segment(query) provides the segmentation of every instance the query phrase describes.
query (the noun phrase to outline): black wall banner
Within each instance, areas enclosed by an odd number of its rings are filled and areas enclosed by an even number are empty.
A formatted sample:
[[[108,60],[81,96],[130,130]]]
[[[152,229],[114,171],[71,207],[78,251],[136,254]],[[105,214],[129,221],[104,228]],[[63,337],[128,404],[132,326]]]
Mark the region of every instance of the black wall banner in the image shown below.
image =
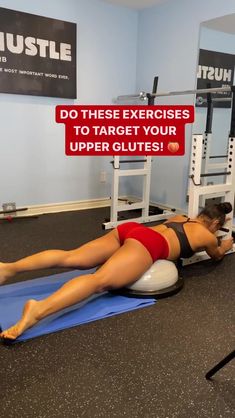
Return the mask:
[[[54,97],[69,98],[73,99],[77,97],[76,90],[76,24],[59,20],[34,15],[4,8],[0,8],[0,92]]]
[[[197,79],[197,89],[201,89],[208,88],[208,84],[210,84],[210,87],[223,87],[232,86],[234,78],[235,55],[231,54],[223,53],[219,52],[200,49],[199,54],[199,61]],[[206,95],[198,94],[196,100],[196,106],[201,107],[207,107],[206,99]],[[214,102],[214,107],[227,108],[231,108],[231,102],[227,101],[222,101],[216,102]],[[221,92],[219,93],[213,93],[212,98],[231,98],[231,92]]]

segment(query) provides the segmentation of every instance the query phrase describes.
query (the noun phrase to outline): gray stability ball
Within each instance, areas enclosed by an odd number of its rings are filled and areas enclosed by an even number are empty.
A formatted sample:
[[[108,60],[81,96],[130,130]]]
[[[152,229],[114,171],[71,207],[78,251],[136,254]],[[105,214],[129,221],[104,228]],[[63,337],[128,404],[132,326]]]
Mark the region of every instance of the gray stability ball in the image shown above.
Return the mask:
[[[131,285],[126,288],[135,291],[153,292],[161,290],[169,287],[175,285],[178,279],[178,271],[173,261],[166,260],[158,260],[153,263],[151,267],[144,273],[142,277]]]

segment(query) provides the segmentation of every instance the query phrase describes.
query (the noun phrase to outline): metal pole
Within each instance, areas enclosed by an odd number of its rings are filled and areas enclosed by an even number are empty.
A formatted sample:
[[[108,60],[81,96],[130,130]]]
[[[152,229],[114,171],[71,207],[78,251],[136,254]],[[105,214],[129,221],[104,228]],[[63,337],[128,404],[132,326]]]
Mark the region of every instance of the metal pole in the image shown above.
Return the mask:
[[[117,99],[118,100],[122,101],[123,100],[130,100],[134,99],[139,100],[147,100],[147,93],[143,92],[138,93],[140,94],[136,94],[122,95],[118,96]]]
[[[222,360],[206,373],[206,379],[210,379],[213,375],[223,367],[229,362],[233,359],[235,358],[235,350],[234,350],[229,354]]]
[[[153,106],[155,103],[154,104],[155,100],[155,97],[156,99],[155,95],[157,92],[158,81],[158,77],[157,76],[155,77],[154,78],[152,93],[151,94],[149,93],[146,95],[148,100],[148,104],[149,106]]]
[[[180,95],[188,95],[199,94],[212,93],[227,92],[231,92],[231,87],[229,86],[227,87],[213,88],[201,89],[189,90],[179,91],[175,91],[163,93],[157,93],[156,96],[159,97],[169,96]]]
[[[231,102],[232,100],[232,98],[230,97],[225,97],[223,98],[212,98],[212,102],[214,103],[221,102]],[[208,103],[207,102],[207,100],[206,99],[202,99],[200,102],[200,104]]]
[[[232,87],[228,86],[226,87],[213,88],[203,89],[188,90],[178,91],[174,91],[162,93],[151,93],[152,96],[157,97],[175,96],[180,95],[193,95],[198,94],[215,93],[230,92],[232,91]],[[137,94],[118,96],[117,99],[119,100],[138,99],[142,100],[146,100],[148,94],[144,92],[140,92],[139,95]]]
[[[229,136],[233,138],[235,137],[235,86],[232,86],[232,106],[231,117],[230,132]]]
[[[225,101],[231,102],[232,100],[232,98],[230,97],[225,97],[223,98],[213,98],[212,101],[216,103],[219,102],[227,102]]]
[[[213,111],[213,105],[211,93],[210,91],[208,94],[207,92],[207,110],[206,127],[205,134],[210,134],[212,133],[212,129]],[[206,86],[209,88],[210,88],[210,85]]]

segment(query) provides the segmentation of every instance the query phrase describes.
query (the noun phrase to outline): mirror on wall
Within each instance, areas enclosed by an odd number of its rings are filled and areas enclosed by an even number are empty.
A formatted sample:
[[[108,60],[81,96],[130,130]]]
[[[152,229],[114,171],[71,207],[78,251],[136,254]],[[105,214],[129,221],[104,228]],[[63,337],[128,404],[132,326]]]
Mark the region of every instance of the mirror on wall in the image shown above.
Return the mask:
[[[198,59],[197,78],[197,88],[216,87],[224,87],[234,85],[235,49],[235,13],[230,15],[224,16],[201,23],[200,33]],[[211,148],[211,153],[214,155],[226,154],[227,144],[231,118],[231,92],[221,92],[212,95],[213,105],[212,135]],[[194,133],[204,133],[206,128],[207,102],[207,96],[197,95],[195,112],[196,120],[194,128]]]

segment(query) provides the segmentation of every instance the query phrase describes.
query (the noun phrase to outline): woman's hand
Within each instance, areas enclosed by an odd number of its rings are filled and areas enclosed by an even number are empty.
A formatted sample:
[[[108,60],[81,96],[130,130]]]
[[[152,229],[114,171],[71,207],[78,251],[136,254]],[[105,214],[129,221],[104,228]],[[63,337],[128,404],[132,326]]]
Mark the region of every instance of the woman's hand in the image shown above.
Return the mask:
[[[231,238],[221,240],[220,247],[223,248],[224,251],[226,252],[230,250],[231,249],[232,249],[234,241],[232,237],[229,237]]]

